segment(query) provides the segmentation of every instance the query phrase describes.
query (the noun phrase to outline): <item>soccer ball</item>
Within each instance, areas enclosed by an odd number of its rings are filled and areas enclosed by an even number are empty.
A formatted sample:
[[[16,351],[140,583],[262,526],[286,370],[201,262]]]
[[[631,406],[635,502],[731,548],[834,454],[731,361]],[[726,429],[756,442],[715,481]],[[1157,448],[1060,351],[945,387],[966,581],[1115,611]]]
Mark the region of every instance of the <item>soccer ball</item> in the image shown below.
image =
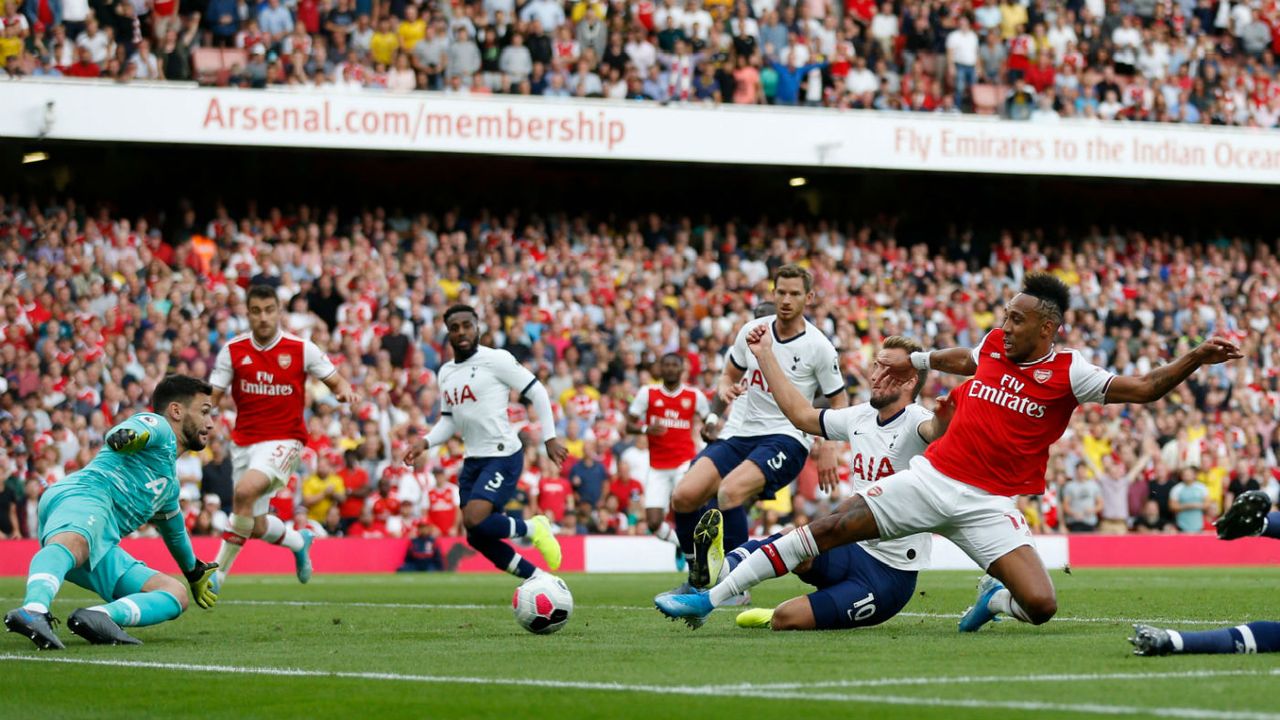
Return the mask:
[[[528,631],[538,634],[549,634],[559,631],[568,621],[573,611],[573,598],[566,584],[559,578],[549,574],[542,573],[527,580],[516,589],[512,602],[514,615],[518,624]]]

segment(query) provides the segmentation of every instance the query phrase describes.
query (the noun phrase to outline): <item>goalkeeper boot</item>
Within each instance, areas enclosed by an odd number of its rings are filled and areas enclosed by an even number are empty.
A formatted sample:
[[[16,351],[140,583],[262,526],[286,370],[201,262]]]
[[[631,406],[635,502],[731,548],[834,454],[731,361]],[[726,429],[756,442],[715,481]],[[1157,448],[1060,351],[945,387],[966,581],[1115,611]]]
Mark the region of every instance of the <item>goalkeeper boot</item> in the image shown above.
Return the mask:
[[[129,635],[104,612],[82,608],[73,612],[68,619],[67,624],[68,629],[94,645],[142,645],[141,641]]]
[[[543,557],[551,571],[555,571],[560,567],[562,560],[562,552],[559,543],[552,530],[548,520],[545,516],[539,515],[526,522],[529,529],[528,537],[530,541]]]
[[[53,628],[58,622],[51,613],[38,613],[22,608],[17,608],[7,613],[4,619],[4,624],[8,631],[18,633],[27,637],[40,649],[65,649],[65,646],[55,634]]]
[[[299,533],[303,539],[303,544],[302,548],[294,553],[296,566],[296,575],[300,583],[304,584],[308,583],[312,576],[313,569],[312,562],[309,552],[313,543],[315,535],[311,530],[303,530]],[[220,588],[221,583],[217,581],[215,592]]]
[[[689,594],[676,594],[659,596],[655,600],[655,606],[663,614],[672,619],[684,619],[691,629],[697,629],[702,626],[713,609],[708,592],[700,591]]]
[[[1264,491],[1255,490],[1240,494],[1224,515],[1214,523],[1219,540],[1229,540],[1260,535],[1267,527],[1267,517],[1272,505],[1270,498]]]

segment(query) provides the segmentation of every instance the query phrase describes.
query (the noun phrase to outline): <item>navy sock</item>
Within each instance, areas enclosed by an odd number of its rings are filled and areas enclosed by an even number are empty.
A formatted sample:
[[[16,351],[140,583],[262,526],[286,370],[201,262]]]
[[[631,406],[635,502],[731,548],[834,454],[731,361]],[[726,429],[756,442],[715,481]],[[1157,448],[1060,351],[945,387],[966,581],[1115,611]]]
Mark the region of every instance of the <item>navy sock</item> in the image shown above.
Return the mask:
[[[532,576],[536,568],[532,563],[518,555],[512,546],[503,540],[475,533],[470,531],[467,535],[467,543],[488,559],[499,569],[521,578],[528,578]]]
[[[693,534],[697,523],[702,513],[701,509],[697,511],[688,513],[676,512],[674,514],[676,532],[681,551],[687,556],[692,556],[694,552]]]
[[[1280,539],[1280,512],[1270,512],[1267,517],[1267,524],[1261,536],[1276,539]]]
[[[1280,651],[1280,622],[1269,622],[1259,621],[1236,627],[1211,631],[1179,633],[1182,640],[1182,649],[1178,652],[1189,653],[1227,654],[1240,653],[1259,653]]]
[[[500,512],[495,512],[470,529],[469,533],[491,538],[503,538],[524,537],[527,533],[527,525],[523,519],[513,517]]]
[[[736,548],[747,542],[749,538],[748,519],[746,509],[742,506],[722,511],[724,520],[724,547],[727,552]]]

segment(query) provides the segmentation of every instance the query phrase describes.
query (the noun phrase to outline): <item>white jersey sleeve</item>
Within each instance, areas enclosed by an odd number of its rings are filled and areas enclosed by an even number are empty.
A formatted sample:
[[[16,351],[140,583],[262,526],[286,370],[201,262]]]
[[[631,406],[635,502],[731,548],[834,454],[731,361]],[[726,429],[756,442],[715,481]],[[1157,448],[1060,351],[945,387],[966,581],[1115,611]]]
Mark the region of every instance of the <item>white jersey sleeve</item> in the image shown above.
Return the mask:
[[[705,393],[695,390],[695,413],[699,419],[706,418],[711,411],[709,402]]]
[[[336,372],[336,368],[326,354],[316,345],[310,341],[304,341],[304,364],[307,372],[311,377],[321,380],[327,379]]]
[[[1072,390],[1077,400],[1080,404],[1105,402],[1107,390],[1115,375],[1085,360],[1078,352],[1072,352],[1072,360],[1069,371]]]
[[[979,361],[981,350],[992,331],[988,331],[977,344],[971,349],[970,354],[975,366]]]
[[[505,350],[494,349],[492,353],[492,359],[489,365],[489,369],[497,379],[523,395],[536,381],[534,374],[518,362],[511,353]]]
[[[233,371],[229,343],[223,344],[216,358],[214,367],[209,380],[210,385],[217,390],[227,390],[233,382]]]
[[[844,377],[840,367],[838,354],[833,345],[828,342],[819,346],[821,354],[816,364],[815,370],[820,390],[824,396],[830,397],[844,389],[845,385]]]
[[[731,348],[728,353],[728,359],[734,366],[740,370],[746,370],[751,356],[751,352],[747,344],[747,337],[748,333],[755,325],[759,324],[759,319],[745,324],[739,331]],[[773,316],[769,316],[770,322]]]
[[[649,403],[649,386],[645,386],[640,389],[628,407],[627,413],[634,417],[643,419]]]
[[[819,422],[823,438],[828,440],[843,441],[848,441],[850,437],[850,428],[855,415],[861,411],[861,405],[856,405],[837,409],[824,409],[819,412]]]

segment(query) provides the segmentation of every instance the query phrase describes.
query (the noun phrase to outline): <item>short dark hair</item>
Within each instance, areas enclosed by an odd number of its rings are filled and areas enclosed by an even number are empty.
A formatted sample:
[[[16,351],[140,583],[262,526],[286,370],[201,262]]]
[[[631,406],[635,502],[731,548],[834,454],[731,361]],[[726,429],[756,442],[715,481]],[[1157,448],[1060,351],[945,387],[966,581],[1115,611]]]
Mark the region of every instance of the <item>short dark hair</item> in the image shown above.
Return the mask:
[[[755,319],[777,314],[777,308],[776,303],[769,301],[765,301],[758,304],[753,311],[753,315]]]
[[[273,300],[278,302],[278,297],[274,288],[269,285],[259,283],[250,286],[247,292],[246,303],[251,299]]]
[[[443,316],[444,321],[447,325],[451,317],[456,314],[463,313],[469,313],[478,318],[478,314],[473,307],[465,304],[456,304],[449,307],[445,312]]]
[[[812,290],[813,281],[813,277],[811,273],[797,264],[792,263],[781,266],[775,275],[774,280],[775,288],[778,280],[785,278],[798,278],[802,279],[806,294]]]
[[[185,405],[197,394],[212,395],[213,389],[210,384],[198,378],[185,375],[174,374],[166,376],[156,386],[152,393],[151,404],[153,411],[157,413],[163,413],[170,403],[177,402]]]
[[[684,356],[677,352],[668,352],[661,356],[660,361],[664,361],[668,359],[674,359],[684,365],[685,360]]]
[[[1038,300],[1037,310],[1047,319],[1051,320],[1059,326],[1063,323],[1066,311],[1070,303],[1070,293],[1066,284],[1060,279],[1052,274],[1041,272],[1029,273],[1025,278],[1022,292]]]

